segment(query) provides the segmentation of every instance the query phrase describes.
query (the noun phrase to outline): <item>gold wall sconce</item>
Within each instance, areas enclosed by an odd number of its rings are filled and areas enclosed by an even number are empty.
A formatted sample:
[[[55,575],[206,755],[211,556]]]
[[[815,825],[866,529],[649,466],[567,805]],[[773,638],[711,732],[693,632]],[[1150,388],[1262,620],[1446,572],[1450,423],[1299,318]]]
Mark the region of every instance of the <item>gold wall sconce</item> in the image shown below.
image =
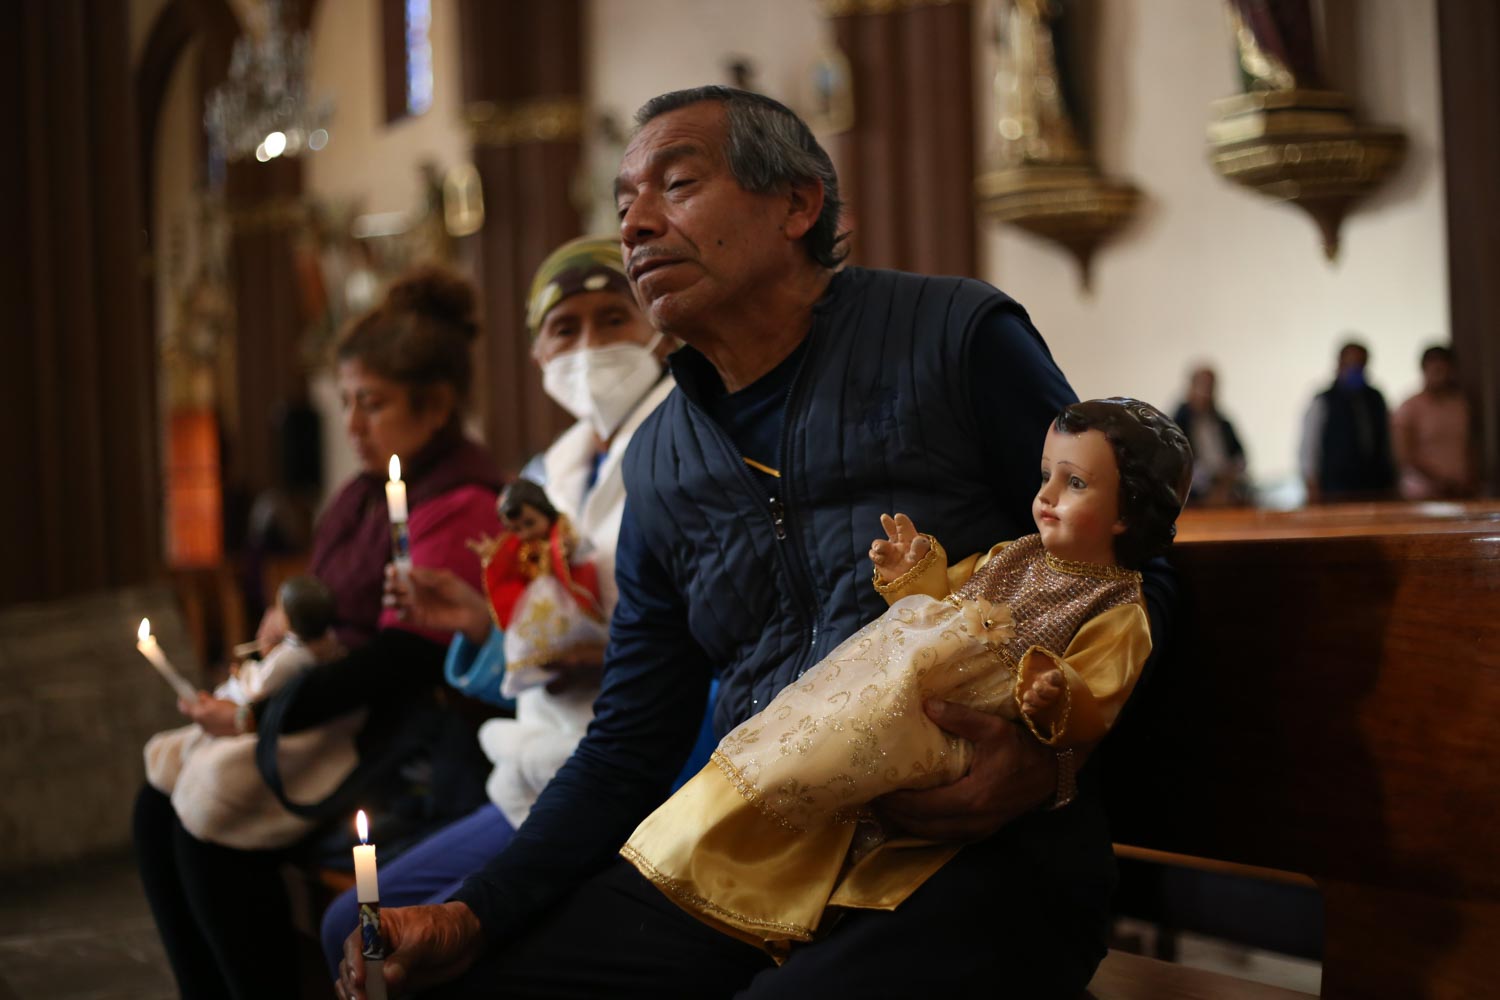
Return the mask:
[[[1131,183],[1102,176],[1087,142],[1080,99],[1091,69],[1089,51],[1094,9],[1092,3],[1055,3],[1050,0],[996,0],[990,7],[998,69],[995,82],[999,144],[992,168],[976,177],[976,194],[980,212],[1000,222],[1010,224],[1063,247],[1077,260],[1082,287],[1090,288],[1092,259],[1099,246],[1129,222],[1135,213],[1142,195]]]
[[[1327,260],[1337,259],[1342,221],[1352,206],[1386,180],[1402,163],[1408,140],[1398,128],[1359,125],[1344,94],[1323,86],[1312,44],[1311,13],[1307,0],[1226,0],[1235,34],[1244,93],[1214,102],[1214,118],[1208,129],[1210,163],[1223,177],[1275,200],[1291,203],[1307,213],[1319,227]]]
[[[1130,221],[1135,213],[1141,195],[1134,185],[1101,177],[1094,167],[1033,164],[986,172],[976,179],[976,189],[981,211],[1000,222],[1008,223],[1064,247],[1077,260],[1082,288],[1091,288],[1093,255],[1099,246]]]

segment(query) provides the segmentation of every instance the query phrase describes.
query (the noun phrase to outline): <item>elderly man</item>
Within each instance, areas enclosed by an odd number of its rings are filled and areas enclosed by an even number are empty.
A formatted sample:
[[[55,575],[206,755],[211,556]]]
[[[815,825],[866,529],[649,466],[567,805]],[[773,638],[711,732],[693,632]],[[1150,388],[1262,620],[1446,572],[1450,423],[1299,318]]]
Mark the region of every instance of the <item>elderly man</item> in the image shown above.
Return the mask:
[[[1092,768],[1074,796],[1072,764],[1021,738],[1015,725],[944,702],[927,706],[934,721],[975,744],[971,773],[947,787],[886,797],[885,824],[918,837],[974,842],[894,911],[848,911],[783,964],[690,918],[615,853],[633,828],[662,798],[688,750],[710,676],[721,678],[715,723],[722,735],[881,610],[865,556],[883,511],[904,511],[964,554],[1034,531],[1029,514],[1047,421],[1074,396],[1021,307],[981,282],[850,268],[840,270],[839,199],[831,162],[802,122],[774,100],[718,87],[665,94],[643,106],[616,185],[629,277],[654,326],[688,345],[670,359],[679,387],[638,431],[626,459],[627,502],[616,563],[619,592],[595,723],[508,848],[442,906],[389,911],[387,977],[398,990],[455,981],[434,996],[914,996],[928,993],[1045,996],[1080,990],[1103,954],[1114,864]],[[347,946],[341,990],[355,997],[363,975],[357,945]]]

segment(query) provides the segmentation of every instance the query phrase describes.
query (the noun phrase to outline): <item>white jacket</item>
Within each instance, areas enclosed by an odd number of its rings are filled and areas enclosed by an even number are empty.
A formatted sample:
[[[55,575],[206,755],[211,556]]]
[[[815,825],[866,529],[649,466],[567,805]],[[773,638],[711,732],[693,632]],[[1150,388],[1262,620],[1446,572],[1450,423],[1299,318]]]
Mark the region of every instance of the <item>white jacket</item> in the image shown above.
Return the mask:
[[[598,470],[594,488],[584,496],[595,453],[595,435],[588,421],[580,421],[559,436],[543,457],[546,493],[556,508],[571,520],[581,543],[579,555],[592,560],[598,570],[602,608],[609,616],[618,598],[614,576],[615,553],[625,500],[622,459],[633,433],[676,386],[670,375],[665,375],[640,401],[616,433]],[[592,719],[597,688],[573,688],[555,696],[539,685],[519,693],[515,719],[492,719],[481,726],[478,736],[482,748],[495,765],[487,784],[487,793],[514,827],[520,826],[543,788],[570,757]]]

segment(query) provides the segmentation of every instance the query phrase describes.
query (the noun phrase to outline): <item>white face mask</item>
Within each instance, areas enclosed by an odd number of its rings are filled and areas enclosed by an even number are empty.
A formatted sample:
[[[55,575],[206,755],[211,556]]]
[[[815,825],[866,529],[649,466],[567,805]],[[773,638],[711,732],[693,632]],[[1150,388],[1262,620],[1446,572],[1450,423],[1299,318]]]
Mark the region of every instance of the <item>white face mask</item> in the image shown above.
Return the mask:
[[[543,387],[548,395],[577,419],[589,421],[600,438],[608,441],[636,405],[661,376],[662,366],[653,352],[663,336],[658,332],[649,344],[620,343],[598,348],[584,348],[556,356],[542,365]]]

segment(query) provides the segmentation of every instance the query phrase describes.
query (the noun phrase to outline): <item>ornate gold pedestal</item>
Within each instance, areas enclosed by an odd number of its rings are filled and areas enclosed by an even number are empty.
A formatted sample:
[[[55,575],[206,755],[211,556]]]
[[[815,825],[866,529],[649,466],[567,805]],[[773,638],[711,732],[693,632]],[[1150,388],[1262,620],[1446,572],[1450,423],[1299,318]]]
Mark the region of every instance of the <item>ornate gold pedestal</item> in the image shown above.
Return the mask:
[[[1032,164],[999,169],[983,174],[975,182],[981,211],[997,220],[1009,223],[1063,246],[1078,260],[1083,287],[1090,287],[1090,266],[1094,250],[1132,217],[1141,195],[1131,184],[1103,178],[1090,166],[1074,166]]]
[[[1361,126],[1355,122],[1346,98],[1338,92],[1291,89],[1248,93],[1215,102],[1216,119],[1209,127],[1210,159],[1215,169],[1226,178],[1277,200],[1291,202],[1307,212],[1319,226],[1327,259],[1337,256],[1341,222],[1352,205],[1386,179],[1400,165],[1406,146],[1405,134],[1394,128]]]

